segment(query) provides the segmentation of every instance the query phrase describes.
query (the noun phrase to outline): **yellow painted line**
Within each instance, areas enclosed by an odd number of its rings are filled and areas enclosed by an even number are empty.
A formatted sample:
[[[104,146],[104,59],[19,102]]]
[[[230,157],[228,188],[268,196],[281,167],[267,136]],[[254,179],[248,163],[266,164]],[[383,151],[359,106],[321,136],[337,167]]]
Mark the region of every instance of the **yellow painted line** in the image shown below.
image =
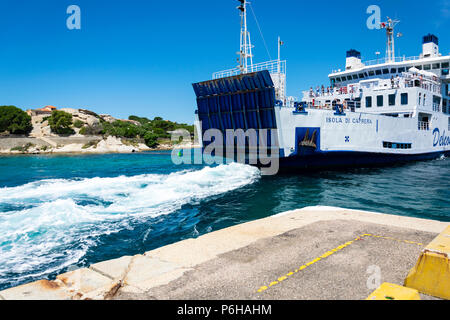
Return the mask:
[[[423,247],[423,244],[421,243],[406,240],[402,240],[390,237],[376,235],[370,234],[363,234],[354,239],[326,252],[320,256],[303,265],[297,269],[286,274],[278,278],[278,281],[273,281],[267,286],[263,286],[258,289],[257,292],[260,293],[265,291],[271,287],[276,285],[283,281],[288,279],[291,276],[322,260],[330,256],[352,244],[356,241],[361,240],[365,237],[369,237],[380,238],[388,240],[392,240],[400,242],[418,245]]]

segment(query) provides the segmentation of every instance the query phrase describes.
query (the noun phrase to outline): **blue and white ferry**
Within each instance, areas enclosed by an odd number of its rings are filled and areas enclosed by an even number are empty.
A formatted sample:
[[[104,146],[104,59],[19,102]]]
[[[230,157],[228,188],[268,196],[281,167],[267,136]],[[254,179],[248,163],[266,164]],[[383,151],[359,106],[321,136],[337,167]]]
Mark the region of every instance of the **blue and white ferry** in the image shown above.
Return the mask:
[[[212,80],[193,84],[197,99],[197,119],[201,123],[200,138],[209,129],[217,129],[225,134],[226,130],[274,129],[281,169],[316,168],[347,166],[387,164],[406,161],[433,159],[450,154],[450,76],[449,71],[450,55],[442,55],[439,51],[438,37],[431,34],[423,36],[421,55],[413,57],[396,57],[394,42],[396,36],[394,29],[398,21],[389,19],[380,26],[386,30],[387,38],[386,58],[373,61],[362,61],[360,52],[354,49],[347,51],[345,70],[335,70],[329,74],[330,84],[326,87],[312,87],[304,92],[300,101],[286,95],[286,61],[281,60],[279,55],[277,60],[257,64],[253,64],[252,47],[246,21],[247,0],[239,0],[242,4],[238,7],[242,20],[240,59],[238,68],[214,73]],[[203,140],[203,147],[210,143]]]

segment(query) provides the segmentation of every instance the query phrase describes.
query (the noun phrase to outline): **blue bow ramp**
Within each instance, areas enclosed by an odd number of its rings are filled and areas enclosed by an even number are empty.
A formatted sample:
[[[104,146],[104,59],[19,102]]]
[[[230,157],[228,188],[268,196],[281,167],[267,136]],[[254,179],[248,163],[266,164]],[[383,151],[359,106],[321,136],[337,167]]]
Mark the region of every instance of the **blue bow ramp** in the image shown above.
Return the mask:
[[[244,74],[197,83],[192,84],[197,98],[197,111],[199,119],[202,123],[202,135],[209,129],[217,129],[221,131],[225,140],[225,130],[231,129],[235,130],[242,129],[245,131],[249,129],[276,129],[277,127],[274,109],[275,105],[275,91],[273,82],[268,71],[264,70],[259,72]],[[270,134],[269,132],[268,143],[270,145]]]

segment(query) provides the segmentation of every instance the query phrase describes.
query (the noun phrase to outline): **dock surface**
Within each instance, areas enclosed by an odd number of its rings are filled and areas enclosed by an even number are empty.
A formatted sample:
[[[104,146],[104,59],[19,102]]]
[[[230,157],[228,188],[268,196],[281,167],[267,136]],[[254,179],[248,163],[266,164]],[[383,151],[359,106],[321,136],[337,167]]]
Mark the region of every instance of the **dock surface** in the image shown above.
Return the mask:
[[[87,268],[73,271],[59,276],[53,281],[44,280],[5,290],[0,293],[0,299],[132,299],[255,300],[289,300],[293,299],[310,300],[365,300],[377,285],[386,282],[403,285],[405,278],[416,263],[422,249],[450,224],[437,221],[355,210],[326,207],[307,207],[213,232],[194,239],[185,240],[132,257],[128,256],[95,264]],[[429,296],[421,295],[422,299],[434,299]]]

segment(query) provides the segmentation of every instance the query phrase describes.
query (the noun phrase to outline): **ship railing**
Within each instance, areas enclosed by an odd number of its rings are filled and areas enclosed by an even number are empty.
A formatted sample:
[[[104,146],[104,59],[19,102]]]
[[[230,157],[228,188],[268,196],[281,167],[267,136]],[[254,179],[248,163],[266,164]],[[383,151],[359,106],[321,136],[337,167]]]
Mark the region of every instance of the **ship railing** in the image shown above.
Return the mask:
[[[314,101],[314,103],[310,101],[311,102],[306,102],[306,108],[310,109],[323,110],[335,110],[335,105],[334,107],[332,103],[328,103],[318,102]],[[356,101],[344,101],[343,108],[344,112],[356,112],[356,108],[360,108],[360,102]]]
[[[304,97],[314,98],[319,97],[330,97],[349,94],[358,94],[360,91],[360,85],[358,84],[354,84],[352,85],[342,86],[331,88],[330,87],[326,88],[322,91],[320,88],[317,92],[317,90],[311,90],[304,91],[302,92]]]
[[[362,63],[366,66],[370,66],[375,65],[388,63],[393,62],[402,62],[413,61],[421,59],[421,57],[419,56],[412,56],[408,57],[405,56],[401,57],[395,57],[394,59],[384,58],[377,59],[365,61],[362,61]]]
[[[416,87],[420,87],[429,91],[440,94],[442,90],[440,82],[435,78],[425,76],[415,75],[404,72],[402,77],[390,79],[373,79],[369,81],[341,86],[338,85],[333,88],[332,87],[311,89],[303,92],[303,98],[336,97],[340,95],[355,94],[359,94],[363,90],[378,90],[395,89]]]
[[[213,73],[212,78],[215,79],[223,78],[238,75],[244,73],[250,73],[259,71],[268,70],[270,74],[286,74],[286,60],[274,60],[251,65],[243,72],[239,67]]]
[[[430,127],[429,122],[419,121],[418,122],[418,129],[421,130],[428,131]]]

